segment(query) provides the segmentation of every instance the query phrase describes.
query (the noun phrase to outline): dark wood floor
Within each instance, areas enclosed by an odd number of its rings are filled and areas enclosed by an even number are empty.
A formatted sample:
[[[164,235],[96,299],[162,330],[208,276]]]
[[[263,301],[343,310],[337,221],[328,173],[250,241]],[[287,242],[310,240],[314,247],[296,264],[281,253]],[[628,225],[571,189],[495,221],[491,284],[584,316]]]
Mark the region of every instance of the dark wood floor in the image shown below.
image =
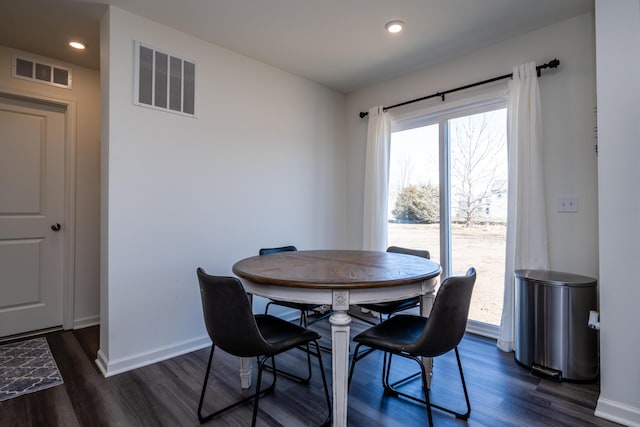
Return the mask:
[[[105,379],[98,370],[94,362],[99,343],[99,328],[93,327],[80,330],[52,333],[46,336],[64,380],[64,385],[0,402],[0,426],[199,426],[195,413],[209,350],[205,349]],[[611,426],[617,425],[593,416],[598,393],[598,384],[581,385],[548,381],[533,376],[514,362],[512,354],[505,354],[496,349],[494,341],[468,334],[459,348],[471,399],[472,415],[466,423],[434,409],[434,424],[440,426]],[[349,396],[349,427],[395,426],[410,427],[428,425],[424,407],[409,401],[383,396],[380,380],[381,357],[371,355],[357,365],[355,378]],[[326,417],[316,362],[311,386],[302,386],[279,376],[275,394],[261,400],[258,426],[300,426],[313,425]],[[221,352],[217,352],[206,406],[221,405],[239,396],[238,360]],[[434,402],[461,407],[461,395],[454,354],[448,354],[436,360],[431,396]],[[212,421],[208,425],[235,426],[250,426],[252,408],[248,404]],[[297,351],[282,357],[280,365],[295,368],[304,360],[304,354]],[[312,325],[325,337],[329,336],[328,322],[323,321]],[[330,375],[330,354],[323,353],[325,367]],[[365,326],[354,320],[353,329],[358,330]]]

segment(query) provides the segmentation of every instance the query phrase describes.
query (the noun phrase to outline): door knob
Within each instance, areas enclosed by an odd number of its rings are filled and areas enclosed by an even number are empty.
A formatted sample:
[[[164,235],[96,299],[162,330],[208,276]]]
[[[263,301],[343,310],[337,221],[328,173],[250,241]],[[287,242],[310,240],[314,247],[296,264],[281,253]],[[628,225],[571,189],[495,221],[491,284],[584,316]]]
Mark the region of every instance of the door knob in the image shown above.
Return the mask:
[[[57,232],[58,231],[61,229],[61,225],[58,223],[54,223],[56,224],[51,225],[51,228],[52,230]]]

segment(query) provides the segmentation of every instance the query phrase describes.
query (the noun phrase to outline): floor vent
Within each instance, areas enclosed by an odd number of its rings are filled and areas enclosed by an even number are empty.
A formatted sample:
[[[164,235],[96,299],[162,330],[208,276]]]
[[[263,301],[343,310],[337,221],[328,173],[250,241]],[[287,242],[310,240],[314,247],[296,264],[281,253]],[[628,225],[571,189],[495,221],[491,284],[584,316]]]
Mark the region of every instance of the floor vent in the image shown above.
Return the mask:
[[[27,57],[14,55],[12,63],[12,77],[29,80],[54,86],[69,89],[72,87],[72,69],[43,62],[39,60],[35,60]]]
[[[195,62],[183,59],[176,56],[136,42],[135,47],[135,69],[134,104],[184,115],[195,116]]]

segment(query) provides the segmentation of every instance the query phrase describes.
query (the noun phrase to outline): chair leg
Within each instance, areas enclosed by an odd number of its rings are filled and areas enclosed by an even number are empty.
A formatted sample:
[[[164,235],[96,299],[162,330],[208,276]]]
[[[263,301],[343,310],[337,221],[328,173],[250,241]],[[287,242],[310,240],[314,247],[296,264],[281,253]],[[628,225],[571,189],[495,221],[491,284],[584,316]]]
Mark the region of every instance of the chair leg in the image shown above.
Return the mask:
[[[455,352],[459,369],[462,384],[466,402],[467,410],[467,411],[461,418],[466,419],[464,420],[468,419],[471,413],[471,407],[468,393],[461,364],[458,348],[456,346],[455,351]]]
[[[276,372],[287,377],[293,380],[303,384],[308,384],[311,378],[312,374],[311,361],[310,356],[310,352],[307,344],[307,360],[308,372],[306,377],[301,376],[290,372],[278,369]],[[307,328],[307,319],[306,312],[301,310],[300,318],[299,322],[299,326]],[[265,309],[265,314],[267,314],[269,306],[272,302],[268,302]],[[271,367],[265,366],[266,371],[272,371]]]
[[[272,392],[275,387],[275,374],[274,376],[272,384],[263,390],[260,390],[260,383],[257,384],[255,393],[231,404],[221,409],[204,416],[202,414],[202,409],[209,378],[215,346],[216,345],[212,344],[205,375],[197,412],[199,422],[202,424],[229,410],[256,398],[260,395]]]
[[[390,375],[391,367],[392,354],[384,352],[383,358],[382,373],[382,383],[384,390],[385,394],[392,394],[397,396],[393,388],[393,385],[389,385],[389,379]]]
[[[201,412],[202,410],[203,403],[208,382],[211,365],[214,352],[215,348],[215,344],[212,344],[205,374],[204,383],[202,389],[198,407],[198,411],[197,413],[200,423],[203,423],[207,421],[213,417],[211,416],[202,416]]]
[[[390,383],[391,362],[392,354],[385,352],[384,354],[383,371],[382,378],[383,386],[386,392],[390,392],[396,387],[404,383],[412,380],[421,376],[421,371],[416,372],[392,383]],[[384,365],[388,365],[386,369]],[[388,356],[388,362],[386,361]]]
[[[312,324],[324,319],[325,319],[332,315],[332,313],[331,309],[329,309],[324,312],[320,314],[317,317],[313,318],[310,322],[308,319],[308,312],[306,316],[307,320],[307,323],[305,327]]]
[[[265,309],[265,310],[264,314],[267,315],[268,313],[269,306],[272,304],[272,301],[270,301],[266,304]]]
[[[454,415],[460,419],[466,420],[469,418],[471,411],[470,403],[467,390],[460,359],[459,354],[458,348],[456,346],[455,353],[463,389],[466,405],[466,413],[457,412],[447,408],[438,405],[432,404],[433,407],[449,413]]]
[[[425,397],[425,401],[416,397],[401,392],[389,385],[389,373],[391,366],[391,362],[393,354],[384,352],[384,356],[382,378],[383,385],[385,390],[385,394],[390,394],[395,397],[402,396],[426,405],[429,426],[433,426],[431,409],[431,405],[429,397],[429,391],[426,387],[427,381],[426,371],[419,358],[414,356],[402,355],[403,357],[416,361],[420,367]],[[348,377],[348,388],[350,388],[356,362],[370,354],[373,350],[371,349],[366,351],[361,356],[357,354],[361,345],[362,344],[358,344],[355,349]]]
[[[328,414],[326,420],[320,425],[323,427],[329,427],[332,422],[332,407],[329,392],[322,360],[320,347],[318,342],[314,341],[315,346],[316,350],[315,355],[317,356],[320,369],[320,372],[323,384],[327,406]]]
[[[425,400],[422,400],[416,397],[399,391],[395,386],[398,383],[404,382],[403,380],[389,385],[388,379],[391,366],[391,354],[389,357],[388,363],[386,364],[385,379],[382,384],[385,386],[385,392],[394,396],[401,396],[425,404],[429,406],[451,414],[460,419],[466,420],[469,418],[471,411],[470,402],[461,364],[458,348],[456,346],[455,353],[466,404],[466,413],[458,412],[430,402],[429,395],[429,391],[427,381],[426,371],[422,362],[419,358],[413,356],[401,355],[400,356],[416,361],[419,365],[421,369],[422,383],[423,389],[425,396]],[[428,413],[430,413],[430,409],[428,409]]]
[[[389,391],[389,388],[393,388],[401,384],[414,379],[421,375],[420,371],[416,372],[393,383],[389,384],[389,373],[391,369],[391,354],[385,352],[384,355],[383,370],[382,374],[383,382],[383,387],[385,387],[385,391]],[[385,376],[385,364],[387,360],[387,355],[389,358],[389,366],[387,370]],[[379,312],[380,323],[384,321],[383,319],[383,315]],[[387,320],[391,317],[393,313],[387,315]]]
[[[275,361],[273,356],[270,357],[258,358],[258,374],[256,382],[256,390],[259,390],[261,385],[262,375],[267,360],[271,359],[272,363],[272,368],[275,373],[276,370],[275,365]],[[255,393],[254,397],[255,397],[253,410],[252,417],[252,427],[255,427],[257,419],[259,401],[260,393]],[[272,386],[275,387],[276,376],[274,373],[274,381]]]
[[[392,383],[391,384],[392,387],[396,387],[404,383],[412,380],[420,376],[421,374],[421,372],[416,372],[413,374],[409,375],[406,377]]]
[[[398,383],[403,383],[407,379],[404,379],[398,382],[390,384],[389,381],[389,377],[391,369],[391,363],[393,354],[389,353],[388,361],[385,353],[385,365],[383,366],[384,374],[383,384],[385,389],[385,394],[396,397],[401,396],[415,401],[424,404],[426,408],[429,426],[433,426],[432,413],[431,406],[436,407],[430,402],[429,390],[427,384],[427,373],[421,359],[418,357],[406,355],[401,355],[401,356],[416,362],[421,369],[418,373],[421,377],[422,385],[424,396],[424,400],[406,393],[401,392],[394,386]]]
[[[319,425],[322,427],[327,427],[331,426],[332,418],[332,409],[328,386],[322,361],[320,347],[317,341],[313,341],[315,348],[313,355],[317,357],[324,390],[325,398],[327,406],[328,414],[325,420]],[[262,372],[267,366],[265,363],[267,359],[272,359],[272,369],[277,371],[274,357],[265,358],[259,362],[259,366],[257,382],[257,387],[259,387],[261,382]],[[255,398],[252,422],[252,427],[254,427],[257,419],[259,397],[256,393]],[[307,349],[309,349],[309,345],[307,345]],[[275,384],[275,377],[274,379],[274,386]]]
[[[421,370],[421,375],[423,392],[425,397],[425,403],[427,414],[429,425],[431,427],[433,427],[433,422],[432,411],[431,409],[432,405],[430,401],[430,391],[428,387],[427,375],[422,361],[418,359],[417,361],[420,366]]]
[[[303,384],[308,384],[312,376],[311,356],[311,352],[307,344],[306,349],[299,347],[303,352],[304,350],[307,354],[307,366],[308,370],[307,375],[308,376],[304,377],[298,375],[281,369],[277,369],[273,372],[273,368],[267,365],[265,368],[268,371],[277,373],[285,376],[290,379]]]
[[[354,351],[351,364],[349,371],[348,378],[348,391],[350,388],[351,384],[355,366],[356,362],[361,359],[367,355],[371,353],[371,351],[365,353],[364,355],[360,356],[359,357],[358,352],[361,346],[361,344],[357,344],[354,350]]]

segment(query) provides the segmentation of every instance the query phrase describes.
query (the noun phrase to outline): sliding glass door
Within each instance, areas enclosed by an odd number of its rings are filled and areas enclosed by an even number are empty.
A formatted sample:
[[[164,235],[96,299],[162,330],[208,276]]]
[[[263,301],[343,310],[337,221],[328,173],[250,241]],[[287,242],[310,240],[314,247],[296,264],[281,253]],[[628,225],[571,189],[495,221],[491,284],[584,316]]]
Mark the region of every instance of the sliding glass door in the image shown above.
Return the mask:
[[[442,265],[444,277],[464,273],[470,265],[479,270],[470,312],[471,329],[491,337],[497,334],[502,308],[506,226],[507,184],[506,110],[501,102],[482,106],[415,118],[392,132],[390,158],[388,242],[392,245],[429,250],[433,259]]]

